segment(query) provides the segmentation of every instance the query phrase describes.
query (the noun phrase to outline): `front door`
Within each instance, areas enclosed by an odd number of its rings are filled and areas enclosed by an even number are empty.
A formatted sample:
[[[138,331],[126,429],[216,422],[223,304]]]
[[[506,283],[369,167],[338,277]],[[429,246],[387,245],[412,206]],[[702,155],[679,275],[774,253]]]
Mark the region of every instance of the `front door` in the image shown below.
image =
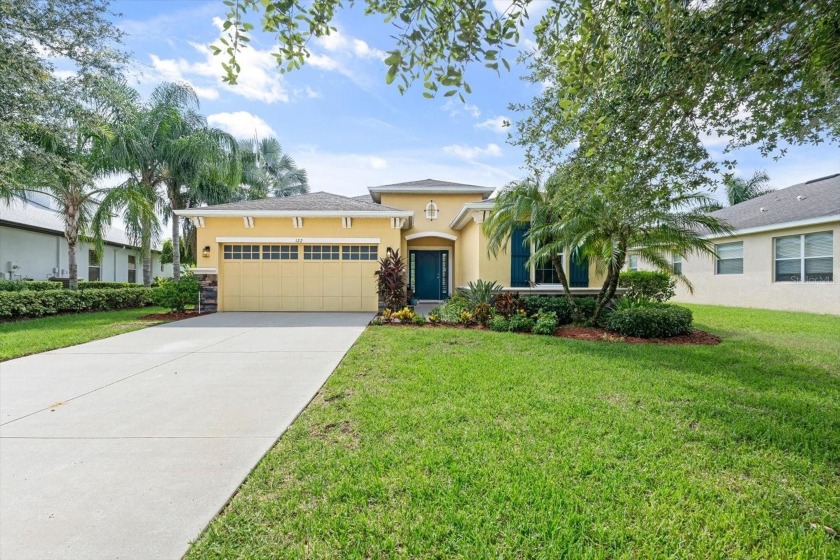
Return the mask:
[[[443,256],[441,255],[446,251],[430,250],[419,250],[415,251],[411,251],[411,266],[413,267],[414,285],[414,297],[420,300],[439,300],[443,298],[442,267]]]

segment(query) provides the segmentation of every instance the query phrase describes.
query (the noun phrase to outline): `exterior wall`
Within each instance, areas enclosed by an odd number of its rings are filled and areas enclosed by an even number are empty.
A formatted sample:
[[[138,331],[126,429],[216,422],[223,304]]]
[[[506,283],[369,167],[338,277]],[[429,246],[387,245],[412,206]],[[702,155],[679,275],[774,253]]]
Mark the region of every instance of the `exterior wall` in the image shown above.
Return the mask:
[[[404,233],[411,234],[422,232],[440,232],[458,236],[460,232],[449,227],[449,225],[459,212],[465,203],[482,201],[481,194],[390,194],[382,193],[381,198],[381,204],[402,210],[414,211],[413,227]],[[425,208],[431,199],[439,208],[438,218],[434,221],[428,220],[425,216]]]
[[[225,275],[221,260],[222,244],[216,241],[216,237],[236,237],[269,238],[273,237],[298,238],[380,238],[378,252],[380,257],[385,255],[387,248],[398,248],[405,244],[401,230],[390,227],[390,218],[354,218],[350,229],[343,229],[340,218],[304,218],[302,228],[293,228],[292,218],[254,218],[254,228],[246,228],[242,218],[216,218],[212,217],[205,217],[205,228],[197,228],[197,244],[198,250],[197,269],[216,269],[218,273],[218,286],[224,293]],[[362,281],[369,281],[370,291],[366,287],[364,293],[373,292],[365,298],[373,298],[373,305],[366,305],[365,309],[376,310],[374,277],[371,272]],[[225,311],[224,298],[219,293],[218,306],[220,311]],[[210,246],[210,256],[204,257],[202,253],[205,246]]]
[[[0,277],[10,279],[8,264],[10,261],[18,263],[19,269],[14,272],[14,278],[27,278],[35,280],[45,280],[51,277],[66,278],[69,273],[69,260],[67,242],[62,235],[37,232],[0,225]],[[100,267],[100,279],[104,281],[113,281],[126,282],[128,277],[128,256],[132,254],[136,256],[136,282],[142,285],[142,259],[139,251],[129,248],[105,245]],[[93,249],[93,243],[81,242],[77,245],[76,253],[79,280],[88,280],[89,250]],[[172,277],[172,264],[161,266],[160,253],[153,253],[152,276]]]
[[[482,238],[479,226],[471,221],[460,231],[455,250],[456,254],[454,260],[456,264],[455,269],[455,276],[453,288],[464,286],[469,282],[481,279],[479,252],[479,248]]]
[[[683,285],[677,286],[676,302],[711,304],[730,306],[825,313],[840,315],[840,223],[822,225],[760,233],[715,240],[719,242],[729,242],[744,241],[744,269],[741,275],[719,275],[715,273],[715,259],[711,256],[691,256],[683,261],[683,274],[694,286],[693,294]],[[833,231],[833,282],[774,282],[774,237],[818,232]],[[648,263],[640,260],[639,269],[653,269]]]

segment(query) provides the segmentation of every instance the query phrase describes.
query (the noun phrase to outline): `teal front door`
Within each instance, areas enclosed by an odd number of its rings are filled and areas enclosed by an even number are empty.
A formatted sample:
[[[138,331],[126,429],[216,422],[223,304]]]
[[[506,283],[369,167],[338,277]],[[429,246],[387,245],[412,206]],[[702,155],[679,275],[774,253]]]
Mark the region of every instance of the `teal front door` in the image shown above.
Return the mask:
[[[411,269],[415,297],[419,300],[442,300],[445,296],[444,263],[448,255],[447,251],[427,250],[410,251]]]

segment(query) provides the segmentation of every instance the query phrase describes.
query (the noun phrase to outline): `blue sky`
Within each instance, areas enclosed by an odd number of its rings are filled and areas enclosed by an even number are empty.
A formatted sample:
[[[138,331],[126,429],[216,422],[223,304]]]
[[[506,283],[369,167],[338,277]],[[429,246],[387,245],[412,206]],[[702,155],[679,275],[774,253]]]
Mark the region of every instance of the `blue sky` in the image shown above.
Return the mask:
[[[527,102],[538,90],[520,79],[525,69],[517,66],[499,76],[479,65],[466,74],[473,91],[464,104],[456,99],[425,99],[419,86],[401,96],[394,85],[385,85],[382,52],[392,47],[391,28],[379,19],[364,16],[360,7],[340,12],[336,25],[339,33],[311,44],[312,57],[302,70],[281,75],[270,54],[273,44],[271,36],[255,33],[251,48],[239,57],[242,70],[238,86],[223,85],[219,57],[213,57],[206,47],[217,40],[225,8],[222,1],[116,0],[111,8],[122,14],[116,21],[127,34],[125,44],[136,60],[130,74],[143,95],[163,80],[188,81],[201,97],[201,109],[213,125],[242,137],[275,135],[297,163],[308,170],[312,191],[323,190],[348,195],[365,193],[366,186],[434,177],[440,179],[499,187],[524,175],[522,149],[507,144],[507,131],[500,126],[502,119],[517,117],[507,109],[509,102]],[[739,149],[737,174],[748,176],[756,169],[766,169],[776,189],[840,171],[840,152],[837,145],[793,147],[781,161],[762,158],[755,149]],[[531,18],[538,17],[542,7],[538,0]],[[723,148],[710,139],[710,150]]]

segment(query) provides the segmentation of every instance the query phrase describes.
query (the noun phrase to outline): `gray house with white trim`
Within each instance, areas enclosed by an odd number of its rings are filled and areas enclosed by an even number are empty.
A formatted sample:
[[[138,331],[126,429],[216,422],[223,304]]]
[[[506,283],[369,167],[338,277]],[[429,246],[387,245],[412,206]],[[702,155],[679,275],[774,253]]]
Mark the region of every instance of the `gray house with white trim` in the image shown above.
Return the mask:
[[[46,280],[50,278],[66,278],[68,274],[68,247],[64,237],[62,215],[50,208],[46,200],[42,203],[36,198],[32,200],[14,200],[9,204],[0,201],[0,278],[13,279]],[[109,228],[106,234],[104,251],[100,261],[95,258],[93,243],[81,241],[77,247],[78,276],[80,280],[98,280],[142,283],[142,256],[139,250],[128,238],[124,231],[116,228]],[[172,277],[172,264],[161,264],[159,247],[153,253],[152,276]]]

